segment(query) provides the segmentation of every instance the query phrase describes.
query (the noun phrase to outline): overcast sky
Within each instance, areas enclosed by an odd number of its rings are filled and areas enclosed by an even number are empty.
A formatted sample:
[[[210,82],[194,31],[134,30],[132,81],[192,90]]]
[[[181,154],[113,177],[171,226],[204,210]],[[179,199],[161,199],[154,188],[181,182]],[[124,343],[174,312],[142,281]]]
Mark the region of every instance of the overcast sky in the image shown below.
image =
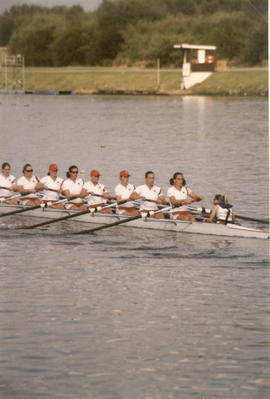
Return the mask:
[[[11,6],[16,5],[21,5],[25,3],[30,4],[40,5],[49,7],[57,5],[62,5],[71,6],[75,4],[79,4],[87,11],[91,11],[97,7],[101,2],[103,0],[0,0],[0,14],[1,14],[6,10],[10,9]]]

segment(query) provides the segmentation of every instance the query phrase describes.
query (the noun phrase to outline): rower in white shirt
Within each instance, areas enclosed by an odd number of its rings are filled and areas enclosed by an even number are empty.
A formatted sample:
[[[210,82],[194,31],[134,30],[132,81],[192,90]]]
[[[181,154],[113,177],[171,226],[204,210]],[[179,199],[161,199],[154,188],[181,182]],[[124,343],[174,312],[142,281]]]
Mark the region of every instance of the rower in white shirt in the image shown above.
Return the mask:
[[[69,199],[69,201],[65,206],[66,209],[75,210],[85,210],[87,209],[83,202],[81,195],[82,188],[84,183],[82,179],[78,177],[78,167],[74,165],[70,166],[67,173],[66,172],[67,179],[63,182],[62,187],[62,191],[65,196]]]
[[[130,197],[134,200],[137,199],[141,199],[142,201],[140,208],[140,212],[158,211],[158,204],[166,204],[165,198],[163,194],[162,189],[154,184],[155,178],[154,172],[149,171],[145,173],[145,184],[137,187]],[[160,212],[152,215],[152,217],[161,219],[165,218],[164,214]]]
[[[50,164],[47,176],[43,177],[40,181],[43,185],[43,199],[42,197],[43,202],[48,203],[52,202],[51,207],[58,208],[64,208],[64,205],[62,203],[58,204],[54,204],[52,203],[59,200],[59,196],[62,191],[62,189],[63,179],[57,176],[58,168],[59,167],[55,164]]]
[[[31,164],[28,163],[24,165],[23,170],[23,176],[18,179],[17,186],[18,191],[21,193],[20,203],[23,205],[32,206],[36,206],[41,204],[40,196],[38,194],[39,191],[42,190],[43,186],[40,182],[39,178],[38,177],[33,175],[33,168]]]
[[[5,161],[2,165],[2,168],[0,176],[0,198],[1,200],[7,202],[5,203],[17,204],[17,200],[15,198],[11,199],[7,198],[14,195],[16,195],[17,188],[16,183],[16,178],[12,175],[10,173],[11,167],[9,163]]]
[[[172,205],[175,206],[171,213],[173,219],[193,221],[197,220],[195,218],[189,211],[188,205],[194,202],[203,200],[204,198],[203,196],[199,196],[192,192],[190,188],[186,186],[186,182],[184,177],[182,173],[176,172],[170,180],[171,187],[168,190],[167,195]]]
[[[137,216],[140,214],[139,213],[134,206],[134,202],[130,201],[130,197],[134,191],[135,190],[135,186],[134,185],[129,183],[129,179],[130,175],[128,171],[127,170],[123,170],[121,171],[120,172],[120,183],[116,186],[114,190],[116,197],[117,202],[127,200],[125,201],[128,201],[123,204],[118,206],[117,211],[117,213],[121,215]]]
[[[103,213],[113,213],[110,208],[102,209],[106,204],[108,199],[112,198],[109,193],[103,184],[98,181],[101,175],[99,171],[93,168],[90,173],[90,180],[85,183],[82,190],[81,195],[87,202],[89,207],[98,208],[99,211]]]

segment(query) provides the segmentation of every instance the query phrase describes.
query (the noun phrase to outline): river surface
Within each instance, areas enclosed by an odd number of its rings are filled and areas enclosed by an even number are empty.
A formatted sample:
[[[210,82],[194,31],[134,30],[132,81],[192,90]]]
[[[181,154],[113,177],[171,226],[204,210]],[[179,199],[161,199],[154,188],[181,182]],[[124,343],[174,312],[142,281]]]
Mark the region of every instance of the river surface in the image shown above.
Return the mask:
[[[15,216],[0,221],[0,399],[216,399],[265,399],[270,397],[269,285],[268,240],[229,238],[116,227],[98,232],[90,236],[72,236],[72,232],[86,226],[72,221],[33,231],[14,231],[13,227],[29,222],[25,216]],[[0,134],[1,162],[8,160],[12,165],[12,173],[19,178],[23,163],[31,162],[37,175],[43,178],[50,163],[57,162],[63,178],[68,167],[74,163],[81,170],[100,169],[103,183],[112,191],[121,169],[129,170],[134,185],[143,184],[145,170],[153,170],[156,174],[156,183],[167,190],[169,179],[175,171],[182,171],[193,191],[206,197],[202,205],[210,207],[214,193],[228,193],[236,213],[261,218],[268,216],[268,152],[267,99],[253,98],[83,96],[1,96],[0,101]],[[257,229],[263,226],[253,223]]]

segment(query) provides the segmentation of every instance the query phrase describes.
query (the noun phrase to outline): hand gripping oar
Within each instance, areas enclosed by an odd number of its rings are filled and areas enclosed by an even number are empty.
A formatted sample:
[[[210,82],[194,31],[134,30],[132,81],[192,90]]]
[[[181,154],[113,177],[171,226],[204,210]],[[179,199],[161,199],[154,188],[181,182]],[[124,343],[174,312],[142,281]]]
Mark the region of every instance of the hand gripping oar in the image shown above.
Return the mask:
[[[8,187],[0,186],[0,189],[8,190],[9,191],[14,191],[12,190]]]
[[[7,201],[8,200],[17,198],[21,197],[21,194],[14,194],[12,195],[8,195],[10,196],[0,198],[0,202],[3,203]]]
[[[31,229],[51,224],[62,221],[77,217],[88,213],[91,212],[89,208],[86,210],[82,211],[69,215],[63,217],[42,222],[34,225],[28,226],[18,227],[18,229]],[[116,203],[103,207],[102,209],[104,209],[116,206]]]
[[[131,217],[118,221],[108,224],[97,227],[92,229],[85,230],[78,232],[72,234],[78,235],[76,234],[87,234],[104,229],[126,223],[143,217],[141,213],[140,215]],[[170,210],[172,207],[170,206],[154,212],[153,211],[152,215]]]
[[[103,196],[105,195],[100,194],[96,194],[92,192],[88,192],[85,196],[84,198],[88,196],[89,195],[96,197],[99,197],[105,199],[107,198]],[[110,198],[108,199],[112,200],[116,200],[116,197],[114,196],[110,196]]]
[[[269,220],[265,219],[259,219],[251,217],[244,216],[238,215],[236,213],[235,217],[239,219],[250,221],[253,221],[258,222],[264,224],[269,224]],[[211,210],[209,209],[198,207],[189,207],[190,210],[193,210],[202,213],[210,214],[211,212]]]
[[[21,209],[20,209],[6,213],[4,213],[0,214],[0,218],[7,216],[11,216],[12,215],[29,211],[44,207],[45,205],[44,203],[40,203],[42,204],[38,205]],[[55,204],[67,201],[67,199],[63,200],[62,200],[54,202],[54,204]]]

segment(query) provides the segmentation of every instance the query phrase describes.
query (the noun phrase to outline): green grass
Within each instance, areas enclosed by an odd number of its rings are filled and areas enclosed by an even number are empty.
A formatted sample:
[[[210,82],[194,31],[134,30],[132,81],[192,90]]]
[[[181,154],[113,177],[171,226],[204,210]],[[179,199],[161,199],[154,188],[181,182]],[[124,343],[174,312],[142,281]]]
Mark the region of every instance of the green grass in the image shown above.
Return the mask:
[[[94,92],[99,90],[116,91],[159,91],[170,94],[181,94],[180,87],[182,81],[181,70],[161,70],[160,77],[160,86],[157,85],[157,74],[155,70],[151,70],[131,68],[126,69],[113,67],[75,67],[53,67],[49,68],[39,67],[25,69],[25,90],[74,90],[81,93]],[[260,93],[268,90],[268,74],[267,70],[246,70],[242,71],[233,71],[219,72],[214,74],[204,82],[195,86],[187,92],[188,94],[201,95],[259,95]],[[5,77],[3,67],[0,71],[0,89],[4,89],[4,79]]]
[[[157,90],[157,76],[156,71],[136,70],[131,68],[127,70],[122,70],[115,68],[93,68],[73,67],[71,68],[44,68],[26,69],[25,78],[26,82],[25,86],[26,90],[35,90],[39,89],[54,90],[75,90],[83,92],[85,91],[108,90],[139,90],[152,91]],[[161,75],[160,89],[164,91],[169,90],[179,89],[181,82],[181,72],[176,70],[171,72],[161,71]]]
[[[231,95],[250,96],[257,95],[268,90],[268,72],[263,70],[247,70],[245,71],[233,71],[219,72],[214,74],[204,82],[195,86],[191,90],[192,94],[207,95]]]

